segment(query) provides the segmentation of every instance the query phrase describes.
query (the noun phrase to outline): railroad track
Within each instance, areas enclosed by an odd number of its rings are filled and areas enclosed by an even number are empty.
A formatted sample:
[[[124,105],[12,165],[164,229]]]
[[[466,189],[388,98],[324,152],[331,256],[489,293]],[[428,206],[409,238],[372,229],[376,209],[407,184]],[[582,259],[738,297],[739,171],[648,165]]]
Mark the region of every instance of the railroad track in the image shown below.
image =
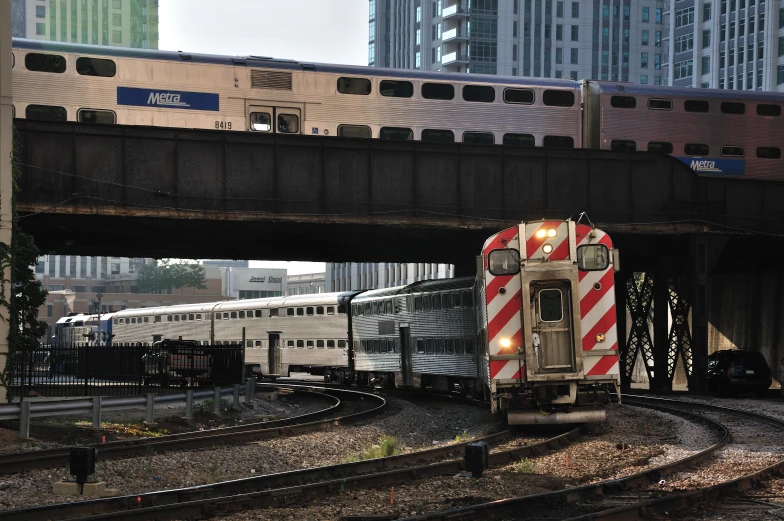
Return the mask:
[[[461,458],[431,463],[422,463],[462,455],[466,442],[407,454],[350,463],[286,472],[180,489],[125,496],[10,510],[0,511],[0,521],[24,521],[76,519],[85,520],[112,519],[131,520],[201,518],[295,502],[341,491],[400,483],[423,477],[457,473],[464,470]],[[566,446],[579,436],[582,429],[578,427],[539,443],[490,454],[490,465],[502,465],[511,461],[540,454]],[[491,444],[498,444],[513,436],[509,430],[481,438]]]
[[[166,451],[192,449],[206,446],[272,438],[326,429],[346,422],[355,421],[378,412],[386,406],[384,398],[370,393],[353,390],[282,384],[264,384],[258,387],[258,391],[286,388],[302,393],[310,392],[312,397],[323,400],[328,404],[323,410],[283,419],[221,428],[205,431],[195,431],[158,437],[116,441],[91,445],[98,449],[100,460],[107,460],[149,455]],[[0,454],[0,474],[11,474],[33,469],[50,468],[66,465],[70,456],[70,447]],[[343,413],[348,408],[352,409]]]

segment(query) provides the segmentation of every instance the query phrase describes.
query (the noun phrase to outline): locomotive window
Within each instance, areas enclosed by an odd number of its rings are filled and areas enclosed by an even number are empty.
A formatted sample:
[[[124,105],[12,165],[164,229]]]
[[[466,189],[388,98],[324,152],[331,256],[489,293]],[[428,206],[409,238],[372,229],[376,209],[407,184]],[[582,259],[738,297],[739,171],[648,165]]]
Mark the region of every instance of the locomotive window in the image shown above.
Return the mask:
[[[425,341],[426,350],[426,354],[434,354],[434,339],[428,337]]]
[[[462,338],[458,338],[456,339],[455,340],[455,353],[458,354],[464,354],[464,341]]]
[[[777,105],[765,104],[759,104],[756,108],[757,115],[764,116],[772,116],[777,117],[781,115],[781,106]]]
[[[613,108],[619,108],[632,109],[636,107],[636,98],[629,96],[612,96],[610,101]]]
[[[312,307],[307,307],[306,309],[306,313],[309,317],[310,316],[314,315],[314,308]]]
[[[463,135],[463,142],[465,143],[481,145],[490,145],[494,144],[494,134],[486,132],[465,132]]]
[[[465,341],[465,350],[466,354],[473,354],[474,352],[474,339],[472,338],[466,338]]]
[[[333,340],[327,340],[326,343],[326,347],[329,348],[334,348],[335,346],[335,341]]]
[[[355,125],[338,125],[338,136],[342,137],[359,138],[372,138],[372,132],[369,126]]]
[[[444,340],[443,338],[439,338],[435,340],[435,353],[438,354],[444,354]]]
[[[533,104],[534,100],[534,91],[530,89],[522,89],[508,88],[504,90],[504,99],[505,103],[516,104]]]
[[[327,314],[330,315],[334,315],[335,311],[334,310],[334,306],[328,306],[326,309]]]
[[[381,96],[390,97],[395,97],[410,98],[413,96],[414,88],[412,82],[406,81],[384,80],[380,82],[379,91]]]
[[[237,313],[238,312],[234,311],[232,312],[231,313],[230,318],[233,319],[237,319]]]
[[[732,114],[741,115],[745,114],[745,104],[738,102],[721,102],[721,112],[725,114]]]
[[[424,129],[421,133],[421,141],[425,142],[448,143],[453,143],[455,139],[454,134],[451,130],[431,129]]]
[[[286,133],[295,134],[299,133],[299,117],[294,114],[278,114],[278,132],[282,133]]]
[[[620,151],[636,151],[636,142],[631,140],[611,140],[611,150]]]
[[[494,87],[490,86],[466,85],[463,88],[463,100],[471,102],[477,102],[492,103],[495,99],[495,91]]]
[[[520,269],[520,258],[519,251],[515,249],[498,249],[490,252],[488,259],[488,265],[490,274],[495,276],[512,275],[519,273]]]
[[[422,97],[426,99],[445,100],[452,100],[454,97],[454,86],[450,84],[440,83],[423,83],[421,89]]]
[[[445,341],[445,350],[446,354],[454,354],[454,339],[448,337]]]
[[[310,349],[313,349],[314,347],[314,342],[313,340],[310,340],[306,341],[306,347]]]
[[[425,343],[423,339],[417,339],[417,344],[416,342],[417,347],[417,351],[420,355],[425,353]]]
[[[697,100],[686,100],[684,103],[684,109],[686,112],[690,112],[707,113],[709,110],[709,102],[705,101]]]
[[[316,347],[319,348],[323,348],[325,347],[325,343],[324,340],[317,340],[316,343]]]
[[[722,156],[733,157],[743,157],[745,154],[744,147],[734,146],[721,146],[721,152]]]
[[[582,245],[577,248],[577,259],[578,269],[582,271],[592,271],[605,270],[609,265],[609,250],[604,244],[593,244],[591,245]]]
[[[558,289],[543,289],[539,291],[539,316],[541,321],[546,322],[559,322],[563,320],[562,297],[562,292]]]
[[[758,147],[756,151],[757,158],[775,159],[779,159],[781,156],[781,152],[780,148],[776,147]]]
[[[648,99],[648,108],[652,110],[672,110],[673,103],[671,99]]]
[[[544,136],[543,141],[543,147],[564,148],[574,148],[574,138],[567,136]]]
[[[441,303],[441,298],[439,294],[436,294],[432,296],[432,309],[435,310],[439,310],[442,308]]]
[[[287,316],[294,316],[295,314],[295,309],[293,308],[287,308]]]
[[[116,65],[114,61],[107,59],[81,57],[76,60],[76,67],[77,73],[81,75],[105,77],[114,77],[116,74]]]
[[[345,348],[346,346],[346,341],[344,340],[338,340],[338,347],[341,348]]]
[[[299,316],[304,316],[304,308],[296,308],[296,315]]]
[[[265,132],[270,132],[272,128],[271,123],[271,114],[264,112],[254,112],[250,114],[250,127],[252,131]]]
[[[245,317],[245,311],[239,311],[239,317],[240,319],[244,319]]]
[[[302,340],[297,340],[296,343],[296,347],[299,348],[304,348],[304,341]]]
[[[77,112],[77,121],[81,123],[111,125],[116,124],[116,115],[113,111],[105,110],[79,109]]]
[[[543,99],[544,105],[548,106],[573,107],[575,102],[575,97],[574,93],[570,91],[552,90],[545,90],[543,94]]]
[[[28,53],[25,57],[25,66],[28,70],[32,71],[54,73],[64,73],[66,69],[66,61],[64,57],[60,55],[35,53]]]
[[[472,293],[470,290],[465,290],[463,291],[462,292],[462,299],[463,307],[468,308],[473,308],[473,304]]]
[[[255,318],[261,318],[262,316],[262,311],[260,310],[255,310],[254,313]],[[270,316],[272,316],[272,310],[270,310]],[[277,311],[276,309],[275,311]]]
[[[668,142],[649,142],[646,149],[650,152],[654,152],[664,154],[672,154],[673,150],[673,145]]]
[[[67,112],[64,107],[43,105],[28,105],[26,109],[25,116],[27,119],[39,121],[67,121]]]
[[[387,341],[384,339],[383,338],[380,342],[380,352],[385,354],[389,352],[388,347]]]
[[[453,292],[452,295],[452,307],[455,308],[460,308],[461,306],[461,297],[459,292]]]
[[[394,127],[381,127],[379,134],[379,139],[386,140],[398,141],[402,141],[413,140],[413,132],[410,128]]]
[[[371,92],[371,80],[364,78],[340,77],[337,81],[337,91],[343,94],[362,95],[369,95]]]
[[[689,143],[684,145],[684,150],[685,154],[689,155],[700,156],[704,156],[709,154],[709,146],[706,144],[697,144]]]
[[[414,299],[414,311],[419,312],[423,311],[423,306],[422,297],[420,296],[415,296]]]
[[[503,144],[506,145],[512,146],[535,147],[535,139],[533,135],[529,134],[518,134],[508,133],[503,135]]]
[[[319,315],[324,315],[324,308],[323,306],[319,306],[317,307],[316,308],[316,314]]]

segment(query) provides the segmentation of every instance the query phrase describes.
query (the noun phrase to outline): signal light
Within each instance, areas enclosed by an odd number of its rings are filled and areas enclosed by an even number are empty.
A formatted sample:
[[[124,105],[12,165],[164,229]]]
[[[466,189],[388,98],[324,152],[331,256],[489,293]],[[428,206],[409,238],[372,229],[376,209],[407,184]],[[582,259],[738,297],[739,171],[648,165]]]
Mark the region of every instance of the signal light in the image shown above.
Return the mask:
[[[545,254],[549,254],[552,253],[553,249],[553,246],[550,244],[545,244],[542,248],[542,249]]]

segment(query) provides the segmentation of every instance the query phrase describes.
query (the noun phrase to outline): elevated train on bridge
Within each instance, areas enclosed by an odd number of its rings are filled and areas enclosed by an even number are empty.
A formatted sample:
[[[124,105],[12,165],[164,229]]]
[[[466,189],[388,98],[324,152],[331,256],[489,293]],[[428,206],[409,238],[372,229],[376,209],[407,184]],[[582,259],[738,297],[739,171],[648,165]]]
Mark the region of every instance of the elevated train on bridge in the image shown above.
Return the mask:
[[[718,90],[623,84],[603,81],[491,76],[306,63],[255,56],[232,57],[13,39],[14,117],[47,121],[75,121],[91,124],[116,124],[292,135],[322,135],[445,143],[460,142],[475,144],[648,151],[675,156],[700,174],[737,176],[742,178],[784,180],[784,160],[781,156],[784,94],[735,90]]]
[[[101,328],[107,328],[108,343],[145,347],[162,340],[183,338],[205,344],[244,344],[246,373],[274,379],[298,370],[324,375],[326,381],[383,387],[409,387],[456,391],[489,400],[494,411],[504,414],[512,424],[602,421],[610,391],[619,384],[618,334],[616,330],[614,272],[620,266],[608,235],[600,230],[568,220],[527,222],[489,237],[477,261],[478,277],[424,281],[394,288],[122,310],[101,318]],[[55,330],[66,340],[75,336],[67,330],[98,322],[94,316],[75,316],[62,319]]]

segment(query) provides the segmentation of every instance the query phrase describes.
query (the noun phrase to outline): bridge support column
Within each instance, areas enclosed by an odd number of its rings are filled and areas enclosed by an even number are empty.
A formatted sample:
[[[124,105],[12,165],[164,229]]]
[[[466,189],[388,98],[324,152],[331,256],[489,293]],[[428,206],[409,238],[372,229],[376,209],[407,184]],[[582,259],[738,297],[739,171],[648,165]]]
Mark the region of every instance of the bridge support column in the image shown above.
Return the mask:
[[[0,0],[0,243],[11,245],[12,229],[12,166],[11,161],[13,141],[13,128],[12,123],[13,115],[11,74],[12,70],[11,35],[11,0]],[[7,308],[0,307],[0,371],[5,370],[8,354],[9,317]],[[10,266],[2,272],[2,280],[7,282],[0,285],[0,289],[6,302],[10,300]],[[7,398],[7,390],[0,384],[0,402],[5,402]]]
[[[708,301],[707,297],[708,281],[708,268],[711,264],[709,244],[709,238],[705,235],[696,235],[692,241],[692,256],[690,269],[692,282],[692,331],[691,346],[693,370],[693,375],[690,381],[690,391],[699,394],[707,394],[708,320]]]
[[[669,357],[670,353],[669,330],[669,309],[670,305],[669,294],[668,274],[662,270],[654,274],[653,289],[653,341],[654,375],[650,387],[652,391],[659,393],[665,393],[672,390],[672,382],[669,373]]]
[[[621,379],[630,387],[638,354],[642,355],[648,379],[653,389],[653,381],[652,372],[654,365],[653,343],[651,336],[648,322],[653,296],[653,278],[650,273],[633,273],[626,280],[625,288],[628,306],[632,322],[625,349],[621,354]]]
[[[621,388],[623,392],[627,392],[630,388],[630,380],[627,376],[625,366],[625,362],[628,358],[628,340],[626,315],[627,305],[627,280],[632,274],[622,272],[616,275],[615,285],[616,311],[616,324],[619,341],[619,355],[620,361],[619,366],[621,381]]]

